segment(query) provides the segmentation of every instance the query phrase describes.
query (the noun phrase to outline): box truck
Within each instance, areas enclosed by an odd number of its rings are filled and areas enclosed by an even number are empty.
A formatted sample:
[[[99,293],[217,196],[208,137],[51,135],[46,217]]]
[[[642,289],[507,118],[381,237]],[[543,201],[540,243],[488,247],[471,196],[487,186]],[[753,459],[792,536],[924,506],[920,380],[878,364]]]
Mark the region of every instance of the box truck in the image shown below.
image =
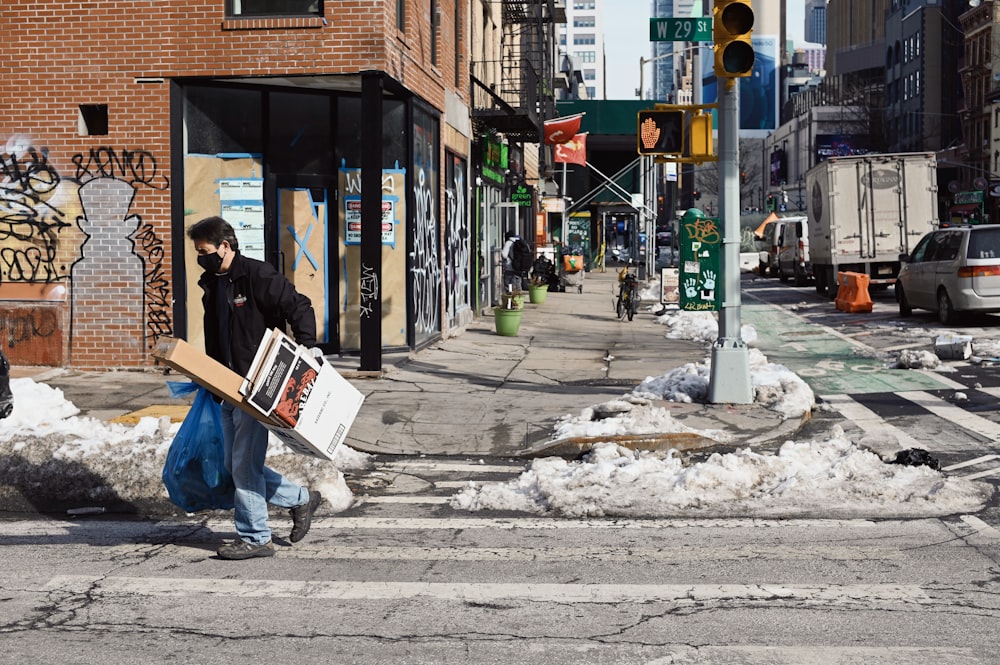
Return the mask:
[[[938,225],[937,210],[936,161],[934,153],[892,153],[828,158],[805,173],[808,198],[808,237],[817,293],[835,297],[838,285],[837,272],[855,272],[868,275],[871,285],[886,287],[894,283],[900,268],[899,255],[910,252],[919,239]]]

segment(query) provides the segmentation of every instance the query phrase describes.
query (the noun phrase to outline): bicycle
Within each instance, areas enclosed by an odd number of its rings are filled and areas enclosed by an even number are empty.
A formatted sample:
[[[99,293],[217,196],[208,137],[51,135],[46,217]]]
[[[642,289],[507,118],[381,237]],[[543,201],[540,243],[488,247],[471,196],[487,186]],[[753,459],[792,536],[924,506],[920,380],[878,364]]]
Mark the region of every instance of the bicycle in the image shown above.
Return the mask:
[[[627,316],[628,320],[632,321],[634,316],[638,309],[640,298],[638,291],[638,281],[634,273],[623,270],[623,274],[620,278],[620,283],[619,292],[616,301],[616,312],[619,319],[623,319]]]

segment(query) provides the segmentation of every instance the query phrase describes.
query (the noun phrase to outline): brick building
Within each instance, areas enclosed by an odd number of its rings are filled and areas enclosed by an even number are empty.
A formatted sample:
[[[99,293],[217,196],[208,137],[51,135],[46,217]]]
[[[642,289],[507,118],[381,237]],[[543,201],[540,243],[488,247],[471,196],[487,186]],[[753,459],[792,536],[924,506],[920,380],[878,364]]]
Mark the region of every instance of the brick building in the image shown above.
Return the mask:
[[[237,228],[241,252],[276,264],[315,304],[323,347],[329,353],[402,348],[421,346],[471,317],[475,286],[471,261],[468,174],[472,136],[470,116],[469,0],[180,0],[168,3],[137,3],[127,0],[29,2],[8,0],[0,10],[8,55],[0,65],[4,91],[0,110],[0,339],[12,363],[90,368],[140,367],[151,364],[150,350],[163,335],[201,341],[200,272],[184,230],[202,217],[221,214]],[[381,203],[362,205],[361,182],[382,190]]]

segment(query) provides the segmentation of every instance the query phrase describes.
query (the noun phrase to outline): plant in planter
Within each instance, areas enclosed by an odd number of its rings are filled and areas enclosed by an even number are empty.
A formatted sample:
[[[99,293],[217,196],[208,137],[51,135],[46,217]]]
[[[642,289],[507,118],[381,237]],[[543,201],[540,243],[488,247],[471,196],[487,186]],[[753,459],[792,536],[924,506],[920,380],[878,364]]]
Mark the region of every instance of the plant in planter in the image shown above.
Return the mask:
[[[525,293],[519,289],[515,289],[506,293],[501,296],[501,301],[500,308],[505,309],[516,309],[518,310],[523,309],[525,297]]]
[[[544,277],[536,275],[532,279],[531,283],[529,286],[529,301],[533,304],[540,304],[544,303],[547,297],[548,287],[548,282]]]
[[[503,336],[516,336],[518,332],[524,307],[524,293],[519,289],[512,289],[501,295],[499,306],[494,307],[494,314],[496,333]]]

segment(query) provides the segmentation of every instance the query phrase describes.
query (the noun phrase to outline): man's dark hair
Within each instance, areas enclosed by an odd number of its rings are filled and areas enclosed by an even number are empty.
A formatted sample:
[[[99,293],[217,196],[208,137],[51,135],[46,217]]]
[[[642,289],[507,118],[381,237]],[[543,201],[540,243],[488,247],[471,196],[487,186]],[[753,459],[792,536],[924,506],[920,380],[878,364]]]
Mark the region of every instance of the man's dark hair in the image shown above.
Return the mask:
[[[187,235],[194,242],[205,241],[217,247],[224,241],[228,242],[232,249],[239,250],[238,243],[234,230],[230,224],[222,218],[217,216],[213,216],[201,220],[188,228]]]

